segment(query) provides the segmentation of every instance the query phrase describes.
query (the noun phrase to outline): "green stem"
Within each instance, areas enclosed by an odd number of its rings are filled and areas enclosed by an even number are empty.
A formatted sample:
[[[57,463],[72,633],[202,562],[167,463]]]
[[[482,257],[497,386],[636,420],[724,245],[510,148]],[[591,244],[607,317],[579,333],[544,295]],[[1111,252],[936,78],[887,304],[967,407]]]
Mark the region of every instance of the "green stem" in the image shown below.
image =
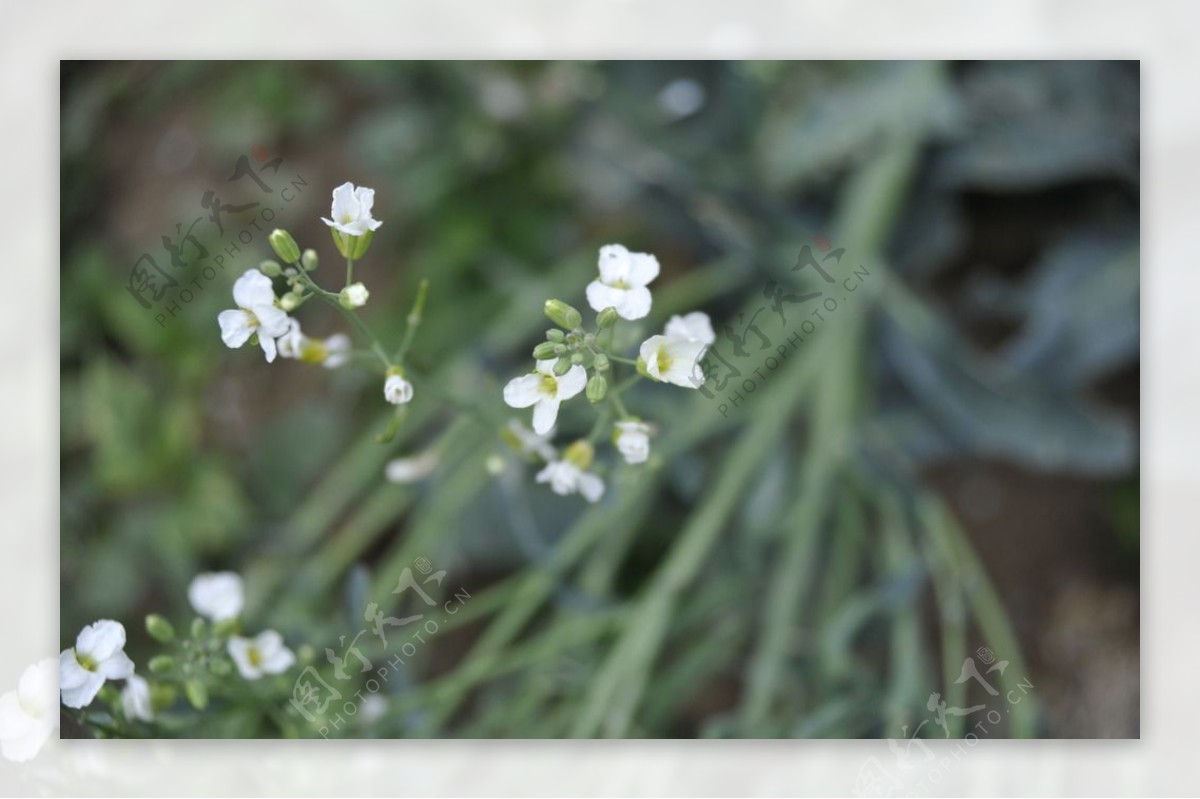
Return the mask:
[[[421,279],[415,301],[407,317],[404,337],[395,357],[396,361],[402,363],[413,341],[415,334],[421,323],[429,285],[429,279]]]

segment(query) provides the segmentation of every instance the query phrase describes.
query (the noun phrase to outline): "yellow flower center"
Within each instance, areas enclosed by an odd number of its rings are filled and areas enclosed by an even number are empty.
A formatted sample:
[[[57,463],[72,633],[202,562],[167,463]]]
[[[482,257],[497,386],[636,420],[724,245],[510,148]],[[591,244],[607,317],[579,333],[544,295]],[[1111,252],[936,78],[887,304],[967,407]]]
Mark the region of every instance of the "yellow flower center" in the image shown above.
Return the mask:
[[[300,360],[306,363],[317,364],[324,363],[328,356],[328,350],[322,341],[309,340],[305,340],[301,348],[300,356]]]
[[[656,357],[657,368],[660,376],[666,374],[671,367],[675,359],[667,350],[665,346],[660,346],[659,350]]]
[[[248,647],[247,654],[247,659],[252,666],[258,667],[262,661],[262,657],[260,652],[257,647]]]
[[[76,652],[76,659],[82,668],[88,671],[94,671],[97,665],[96,661],[87,655]]]
[[[543,393],[552,397],[556,395],[557,391],[557,380],[555,376],[551,375],[543,375],[539,389]]]

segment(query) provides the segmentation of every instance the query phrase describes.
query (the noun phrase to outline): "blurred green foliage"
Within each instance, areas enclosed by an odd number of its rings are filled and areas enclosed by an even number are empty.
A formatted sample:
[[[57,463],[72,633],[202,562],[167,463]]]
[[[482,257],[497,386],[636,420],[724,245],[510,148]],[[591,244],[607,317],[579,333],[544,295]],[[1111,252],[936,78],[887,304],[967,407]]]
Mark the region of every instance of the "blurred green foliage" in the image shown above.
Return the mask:
[[[360,630],[368,600],[391,612],[399,570],[425,556],[473,597],[387,686],[388,713],[338,734],[380,736],[894,736],[924,717],[930,692],[965,705],[960,662],[980,642],[1011,662],[1005,683],[1030,676],[1011,624],[964,531],[920,475],[930,463],[982,457],[1101,481],[1128,478],[1137,464],[1136,399],[1109,403],[1098,388],[1138,367],[1138,78],[1136,65],[1113,63],[628,63],[164,63],[64,64],[62,135],[62,641],[97,617],[124,620],[135,660],[150,648],[136,620],[150,611],[186,619],[186,583],[200,570],[228,567],[246,576],[251,619],[319,652]],[[538,311],[552,295],[579,306],[600,245],[615,241],[656,254],[663,265],[647,334],[672,314],[699,308],[725,323],[763,307],[771,280],[793,291],[820,289],[815,273],[791,271],[801,247],[823,236],[845,250],[844,269],[863,264],[872,278],[754,394],[725,414],[697,392],[639,389],[632,401],[663,430],[646,471],[613,470],[607,500],[596,509],[548,493],[514,462],[496,479],[482,467],[506,418],[499,386],[524,368],[545,324]],[[387,415],[372,379],[224,349],[215,322],[236,276],[270,254],[261,237],[163,325],[125,291],[133,261],[201,210],[203,190],[223,187],[235,161],[260,144],[309,185],[278,221],[338,268],[323,224],[330,188],[346,180],[376,188],[381,230],[357,273],[372,289],[367,316],[383,337],[396,342],[417,281],[431,279],[431,295],[414,355],[418,399],[394,443],[375,443]],[[281,724],[266,712],[211,712],[181,735],[317,735],[317,724]],[[433,478],[413,487],[385,483],[384,462],[432,446],[441,457]],[[1038,733],[1034,701],[1016,707],[1005,734]],[[1120,536],[1136,540],[1136,494],[1118,508]],[[587,430],[586,409],[565,407],[559,430]],[[305,330],[335,332],[339,319],[314,308]],[[759,320],[777,345],[793,333],[767,311]],[[208,233],[212,252],[229,243]]]

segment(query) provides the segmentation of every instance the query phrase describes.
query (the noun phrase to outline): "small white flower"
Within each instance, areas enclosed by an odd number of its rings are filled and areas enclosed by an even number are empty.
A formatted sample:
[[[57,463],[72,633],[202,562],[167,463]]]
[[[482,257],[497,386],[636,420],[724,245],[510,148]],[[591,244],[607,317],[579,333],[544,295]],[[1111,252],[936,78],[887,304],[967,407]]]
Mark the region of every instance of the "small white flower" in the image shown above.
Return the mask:
[[[602,497],[605,487],[603,480],[595,474],[587,472],[568,460],[550,462],[537,474],[535,480],[539,483],[549,483],[552,490],[559,495],[581,494],[588,502],[595,503]]]
[[[555,424],[560,403],[577,395],[587,386],[587,371],[582,365],[574,364],[563,376],[556,376],[553,371],[554,359],[537,361],[535,372],[515,378],[506,385],[503,391],[504,400],[510,407],[521,408],[534,406],[532,424],[534,432],[540,435],[546,435]]]
[[[277,674],[285,672],[296,661],[293,652],[285,646],[281,634],[273,630],[267,630],[252,639],[233,635],[229,640],[227,646],[228,651],[242,677],[248,680],[256,680],[267,674]]]
[[[242,579],[236,573],[228,572],[204,573],[196,576],[189,585],[188,592],[189,601],[195,611],[211,621],[218,622],[236,618],[241,612],[244,606],[244,592]]]
[[[378,693],[372,693],[364,697],[360,706],[359,715],[363,723],[367,724],[371,724],[385,716],[388,708],[388,702],[385,696]]]
[[[362,282],[357,282],[343,288],[340,293],[339,297],[339,301],[343,307],[350,309],[363,307],[367,303],[369,296],[369,291]]]
[[[26,668],[20,678],[17,689],[0,695],[0,752],[5,758],[17,762],[24,762],[32,759],[43,746],[59,723],[58,688],[55,670],[56,666],[54,658],[46,658]]]
[[[665,327],[664,334],[669,337],[698,341],[703,344],[710,345],[714,343],[716,338],[709,316],[702,312],[696,311],[683,316],[673,315]]]
[[[377,229],[383,224],[372,217],[372,209],[374,197],[374,190],[366,187],[356,187],[348,181],[332,191],[331,219],[321,218],[327,225],[351,236],[359,236]]]
[[[322,340],[310,338],[302,333],[298,320],[292,319],[287,333],[277,340],[279,357],[300,360],[307,363],[318,363],[329,369],[337,368],[349,361],[349,354],[352,349],[351,339],[345,333],[339,333]]]
[[[587,285],[586,294],[590,306],[598,312],[610,307],[614,308],[619,316],[628,320],[642,319],[650,312],[652,302],[651,293],[646,286],[658,276],[660,269],[658,261],[653,255],[641,253],[631,253],[624,246],[612,244],[600,248],[599,265],[600,278]]]
[[[386,378],[383,391],[386,399],[389,403],[397,405],[406,404],[412,400],[414,392],[412,384],[402,376],[397,374],[392,374]]]
[[[389,481],[399,484],[409,484],[425,478],[431,474],[438,465],[439,459],[437,451],[432,448],[420,454],[412,457],[394,459],[388,463],[385,469],[385,476]]]
[[[59,656],[61,702],[68,707],[77,709],[89,706],[107,679],[126,679],[133,674],[134,665],[123,650],[126,640],[125,628],[118,621],[100,620],[84,628],[77,637],[75,647],[63,650]]]
[[[656,335],[646,340],[640,347],[639,355],[645,366],[646,372],[654,379],[687,388],[697,388],[704,383],[699,377],[698,362],[707,348],[701,341],[674,336]]]
[[[239,309],[222,311],[218,316],[223,341],[229,348],[240,348],[253,334],[258,333],[259,342],[268,362],[272,362],[277,354],[276,339],[288,333],[290,319],[283,310],[275,306],[275,297],[271,279],[254,268],[245,272],[233,285],[233,298]]]
[[[138,719],[148,722],[153,721],[154,715],[148,681],[135,674],[129,677],[125,686],[120,695],[120,700],[124,714],[129,720]]]
[[[649,436],[651,429],[649,425],[643,422],[635,420],[619,421],[615,425],[616,430],[615,445],[628,464],[637,464],[644,463],[649,457]]]

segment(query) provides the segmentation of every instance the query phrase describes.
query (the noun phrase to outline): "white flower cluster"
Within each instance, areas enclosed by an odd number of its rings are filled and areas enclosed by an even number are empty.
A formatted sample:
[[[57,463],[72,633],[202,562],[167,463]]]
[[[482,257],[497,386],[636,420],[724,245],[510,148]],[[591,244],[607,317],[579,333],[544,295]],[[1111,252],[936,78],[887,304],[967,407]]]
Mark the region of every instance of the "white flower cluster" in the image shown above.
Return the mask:
[[[277,674],[286,671],[295,661],[294,653],[283,644],[282,636],[274,630],[267,630],[252,638],[230,635],[226,648],[241,676],[248,680],[256,680],[266,674]],[[200,573],[188,587],[189,602],[197,613],[215,623],[231,621],[239,617],[244,606],[244,591],[241,577],[234,572]]]
[[[651,380],[694,389],[703,384],[698,364],[715,338],[709,317],[700,311],[670,318],[662,334],[649,337],[640,346],[637,361],[622,357],[611,351],[612,329],[620,319],[635,321],[645,318],[653,307],[649,285],[660,273],[659,261],[651,254],[630,252],[626,247],[614,243],[600,248],[597,278],[586,287],[587,302],[597,314],[595,330],[585,330],[580,312],[559,300],[547,301],[545,313],[558,327],[547,331],[546,341],[534,348],[534,371],[510,380],[503,389],[504,402],[514,408],[532,408],[532,433],[517,424],[504,432],[507,439],[522,455],[535,456],[547,463],[535,478],[561,495],[577,493],[596,503],[604,493],[604,481],[590,470],[594,453],[593,441],[603,426],[598,423],[592,435],[571,444],[562,456],[548,443],[562,404],[583,393],[594,406],[607,401],[612,405],[616,418],[612,425],[612,443],[628,465],[648,462],[653,426],[627,412],[619,396],[626,386],[608,389],[619,362],[636,365],[638,374]]]
[[[222,340],[229,348],[239,348],[251,340],[260,346],[268,363],[279,357],[336,368],[349,362],[352,352],[351,338],[342,332],[325,338],[311,338],[303,332],[299,322],[289,314],[317,295],[351,312],[366,305],[370,293],[362,282],[351,282],[351,269],[348,265],[346,284],[337,294],[318,288],[310,274],[318,266],[318,257],[313,250],[302,251],[287,231],[275,230],[269,238],[272,248],[284,262],[264,261],[259,268],[247,270],[234,284],[233,297],[236,308],[220,312],[218,319]],[[331,218],[321,218],[331,231],[336,246],[349,264],[366,253],[374,233],[383,223],[372,217],[374,194],[372,189],[345,183],[332,191]],[[389,363],[383,393],[388,402],[399,405],[410,402],[413,395],[412,386],[397,367]],[[287,280],[289,290],[280,296],[276,295],[273,279],[281,276]]]

